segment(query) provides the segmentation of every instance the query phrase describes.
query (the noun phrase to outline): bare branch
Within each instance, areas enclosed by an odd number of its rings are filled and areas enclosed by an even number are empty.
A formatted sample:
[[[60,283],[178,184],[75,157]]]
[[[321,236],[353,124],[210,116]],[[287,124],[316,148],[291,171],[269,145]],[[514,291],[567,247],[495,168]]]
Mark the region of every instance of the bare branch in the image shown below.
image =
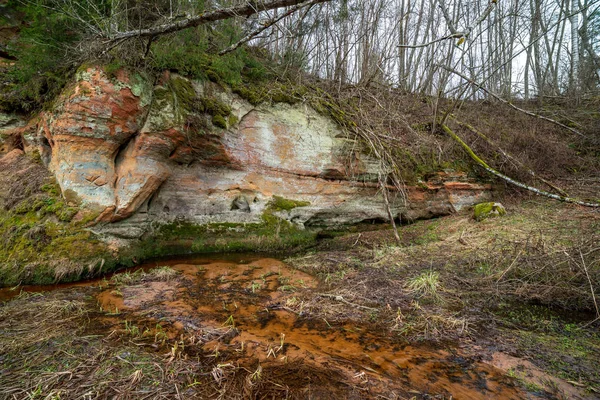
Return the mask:
[[[218,53],[219,55],[223,55],[235,50],[244,44],[251,40],[258,35],[284,18],[290,15],[303,8],[307,7],[311,7],[316,4],[324,1],[322,0],[311,0],[299,4],[289,9],[284,13],[276,17],[262,23],[261,23],[259,27],[249,33],[237,42],[233,44],[227,48]]]
[[[443,37],[433,40],[429,42],[417,45],[397,45],[401,48],[418,48],[427,47],[436,43],[447,40],[456,38],[459,39],[459,44],[470,36],[474,28],[481,24],[486,19],[497,4],[497,0],[491,0],[487,7],[475,22],[473,25],[467,27],[465,31],[461,32],[457,31],[453,25],[451,19],[445,6],[443,3],[444,0],[437,1],[451,33]]]
[[[555,120],[544,116],[521,108],[516,106],[510,102],[503,99],[499,96],[463,74],[445,65],[437,64],[435,65],[446,70],[460,77],[477,88],[485,92],[501,102],[516,110],[526,114],[530,116],[550,122],[583,137],[587,137],[577,130],[559,122]]]
[[[221,9],[213,11],[171,22],[148,28],[115,33],[108,38],[107,45],[116,41],[139,37],[152,37],[174,32],[201,25],[206,23],[213,22],[239,16],[250,16],[260,12],[283,7],[293,6],[298,4],[301,0],[272,0],[260,2],[248,2],[239,6]],[[311,3],[315,4],[327,2],[332,0],[315,0]]]
[[[520,161],[503,149],[496,143],[489,138],[483,133],[478,130],[471,125],[467,123],[458,120],[454,115],[450,114],[449,117],[451,119],[459,125],[464,127],[471,131],[477,135],[485,141],[491,146],[496,148],[498,152],[504,156],[507,159],[513,162],[517,167],[525,169],[533,178],[539,180],[563,196],[568,197],[568,194],[563,190],[555,185],[551,182],[538,175],[532,170],[527,167]]]
[[[464,34],[460,32],[458,32],[439,38],[435,39],[429,42],[416,45],[398,45],[399,48],[414,48],[412,49],[427,47],[440,42],[450,39],[458,39],[464,36]]]
[[[544,191],[517,181],[503,174],[492,168],[478,156],[474,152],[469,146],[446,125],[442,125],[442,129],[462,147],[477,164],[493,175],[498,177],[516,186],[546,197],[565,202],[588,207],[600,207],[600,202],[592,203],[583,201],[569,197],[561,196]]]

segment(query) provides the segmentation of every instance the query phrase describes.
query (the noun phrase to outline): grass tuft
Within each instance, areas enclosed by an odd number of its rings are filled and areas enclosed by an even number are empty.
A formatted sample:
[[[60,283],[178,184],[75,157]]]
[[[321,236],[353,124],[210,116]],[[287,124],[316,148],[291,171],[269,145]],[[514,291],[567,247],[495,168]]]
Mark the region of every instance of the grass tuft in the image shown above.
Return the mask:
[[[406,286],[408,290],[419,297],[427,297],[437,301],[442,300],[438,292],[440,286],[439,275],[437,271],[430,270],[422,273],[419,275],[408,280]]]

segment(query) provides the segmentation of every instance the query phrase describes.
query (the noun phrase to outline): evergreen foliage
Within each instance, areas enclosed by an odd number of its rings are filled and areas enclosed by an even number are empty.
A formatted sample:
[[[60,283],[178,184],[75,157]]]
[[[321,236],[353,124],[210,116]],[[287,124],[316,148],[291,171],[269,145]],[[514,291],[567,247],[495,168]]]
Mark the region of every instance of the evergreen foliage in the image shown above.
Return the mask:
[[[4,83],[0,88],[0,108],[12,111],[29,111],[39,108],[41,104],[54,98],[71,75],[75,61],[67,50],[81,39],[77,22],[63,14],[53,11],[47,7],[46,2],[29,3],[25,5],[15,0],[11,0],[7,7],[12,7],[26,24],[23,24],[15,40],[7,45],[8,53],[16,59],[14,63],[0,70],[0,80]]]
[[[266,54],[244,46],[224,56],[217,55],[219,51],[242,38],[241,26],[232,20],[215,23],[211,27],[201,26],[177,32],[147,41],[130,41],[100,55],[95,49],[96,44],[91,39],[96,31],[102,31],[107,24],[116,24],[124,28],[131,27],[136,19],[144,18],[143,24],[154,22],[162,12],[154,9],[164,2],[153,2],[152,12],[146,14],[140,13],[147,1],[139,1],[132,4],[126,21],[118,20],[113,16],[120,13],[110,8],[115,3],[104,0],[95,0],[73,10],[65,9],[65,2],[60,0],[36,0],[25,2],[10,0],[7,6],[19,21],[26,21],[7,47],[9,54],[17,60],[10,64],[0,65],[0,110],[11,112],[33,112],[52,102],[80,64],[87,62],[96,62],[106,65],[107,74],[114,73],[123,67],[154,73],[170,70],[191,78],[225,83],[231,86],[261,82],[273,77]],[[193,5],[195,11],[203,9],[202,1]],[[7,17],[0,17],[0,24],[8,24]]]

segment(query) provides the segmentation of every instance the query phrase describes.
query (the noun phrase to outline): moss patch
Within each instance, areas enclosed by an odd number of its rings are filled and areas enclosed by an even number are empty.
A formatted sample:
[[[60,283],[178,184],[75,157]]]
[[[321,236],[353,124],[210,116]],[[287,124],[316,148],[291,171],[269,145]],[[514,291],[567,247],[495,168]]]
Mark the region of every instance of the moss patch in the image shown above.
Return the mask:
[[[115,265],[108,262],[111,255],[104,244],[95,239],[91,233],[85,229],[88,214],[95,214],[90,211],[83,210],[72,203],[68,203],[60,196],[60,188],[44,168],[36,164],[27,157],[21,157],[15,164],[10,166],[0,174],[0,189],[9,196],[1,199],[4,203],[0,209],[0,286],[10,286],[20,284],[47,284],[59,281],[70,281],[84,278],[105,271]],[[36,175],[36,179],[29,179],[14,172],[29,168]],[[79,213],[81,218],[73,218]],[[32,183],[25,186],[24,182]]]
[[[225,129],[227,128],[227,122],[223,116],[218,114],[213,116],[211,122],[212,120],[213,125],[220,128]]]
[[[309,206],[311,202],[305,201],[300,201],[288,199],[278,196],[273,196],[273,198],[269,204],[268,208],[275,211],[279,211],[283,210],[288,211],[298,207],[302,207]]]
[[[317,236],[316,232],[301,230],[294,227],[286,221],[274,217],[264,219],[263,223],[238,224],[222,223],[199,225],[183,222],[178,222],[162,225],[154,235],[145,238],[128,250],[124,251],[120,256],[120,264],[124,266],[130,266],[143,259],[182,254],[226,252],[272,252],[298,250],[314,245]]]
[[[175,96],[179,106],[185,110],[189,111],[193,109],[196,98],[196,93],[190,81],[189,80],[179,76],[171,76],[171,78],[168,82],[168,86],[169,88]]]
[[[179,254],[223,252],[271,252],[299,250],[305,249],[315,244],[319,231],[301,229],[296,225],[277,216],[276,212],[309,205],[308,202],[297,201],[276,197],[269,205],[261,217],[262,221],[258,223],[215,223],[199,225],[188,222],[175,222],[163,225],[153,234],[144,238],[130,249],[122,254],[121,262],[125,265],[133,260]]]
[[[474,217],[477,221],[481,221],[488,218],[503,216],[506,214],[506,211],[502,204],[493,202],[485,202],[487,203],[482,203],[475,205],[474,210]]]

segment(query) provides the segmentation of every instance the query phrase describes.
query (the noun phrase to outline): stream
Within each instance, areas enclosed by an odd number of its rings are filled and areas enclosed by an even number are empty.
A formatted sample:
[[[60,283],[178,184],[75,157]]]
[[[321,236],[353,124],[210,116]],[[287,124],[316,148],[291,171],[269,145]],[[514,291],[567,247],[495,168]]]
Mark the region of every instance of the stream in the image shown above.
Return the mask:
[[[47,286],[33,286],[0,290],[0,300],[7,301],[22,291],[39,292],[92,287],[97,304],[104,315],[96,324],[108,327],[105,331],[135,327],[172,342],[180,340],[187,346],[195,346],[205,354],[227,354],[227,362],[219,364],[219,368],[243,365],[282,365],[298,362],[319,370],[333,370],[349,385],[369,387],[369,393],[384,393],[393,388],[405,393],[437,395],[457,399],[494,398],[503,399],[524,398],[524,393],[501,371],[471,355],[467,356],[451,345],[408,345],[400,341],[389,332],[355,321],[336,322],[317,317],[303,309],[306,299],[319,294],[319,282],[315,277],[294,269],[274,258],[241,254],[232,256],[194,257],[164,260],[144,264],[133,270],[117,272],[111,277],[85,282]],[[153,269],[159,266],[169,266],[172,270],[165,268]]]

